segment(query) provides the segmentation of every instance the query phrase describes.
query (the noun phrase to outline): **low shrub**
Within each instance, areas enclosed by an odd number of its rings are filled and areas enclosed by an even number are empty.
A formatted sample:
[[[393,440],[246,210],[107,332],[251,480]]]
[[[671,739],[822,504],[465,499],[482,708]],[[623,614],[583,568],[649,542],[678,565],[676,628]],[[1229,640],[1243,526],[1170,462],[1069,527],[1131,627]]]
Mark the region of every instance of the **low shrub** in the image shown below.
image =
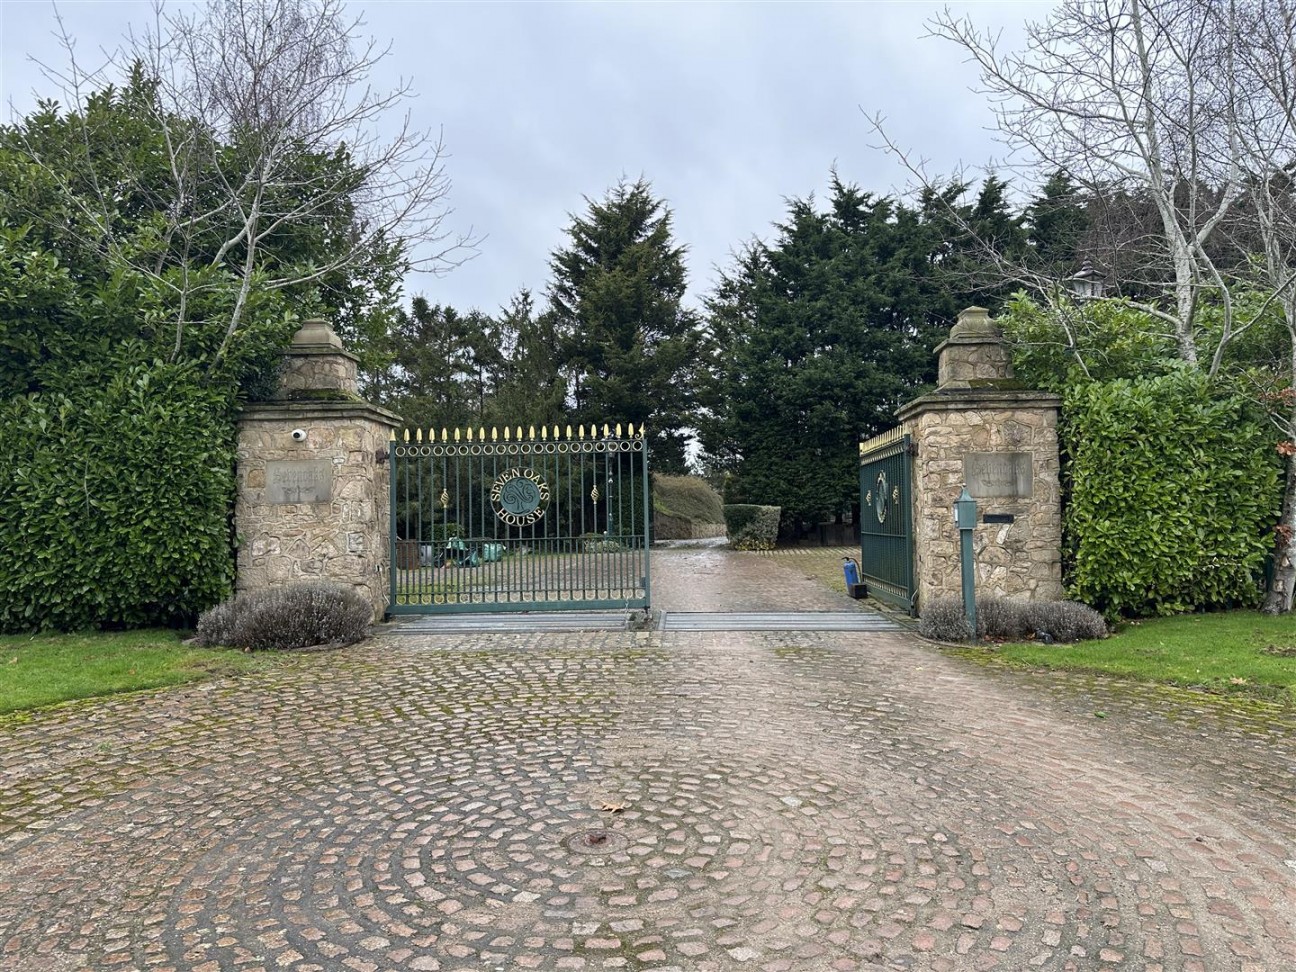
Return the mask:
[[[769,550],[774,548],[777,539],[782,507],[747,504],[730,504],[723,507],[724,520],[731,548],[738,550]]]
[[[346,645],[362,640],[367,634],[373,615],[372,606],[354,587],[330,582],[308,582],[288,586],[243,593],[201,614],[197,628],[198,644],[208,646],[220,645],[255,650],[289,650],[325,645]]]
[[[1028,601],[992,596],[977,599],[977,637],[989,640],[1011,642],[1033,639],[1046,643],[1069,643],[1075,641],[1104,638],[1108,633],[1107,624],[1101,614],[1086,605],[1071,601]],[[958,642],[971,640],[971,633],[960,598],[939,598],[923,609],[918,629],[920,634],[933,640]]]
[[[1023,610],[1023,602],[998,596],[988,596],[977,600],[977,619],[978,637],[989,637],[997,640],[1016,641],[1026,639],[1033,631]],[[961,600],[958,604],[961,612]]]
[[[1108,627],[1102,615],[1088,606],[1074,601],[1062,601],[1050,602],[1040,601],[1036,602],[1025,602],[1022,607],[1026,626],[1036,639],[1068,643],[1081,640],[1101,639],[1108,634]]]
[[[961,600],[953,598],[941,598],[924,607],[918,625],[918,631],[921,636],[939,641],[954,642],[963,642],[972,640],[972,630],[964,614]]]

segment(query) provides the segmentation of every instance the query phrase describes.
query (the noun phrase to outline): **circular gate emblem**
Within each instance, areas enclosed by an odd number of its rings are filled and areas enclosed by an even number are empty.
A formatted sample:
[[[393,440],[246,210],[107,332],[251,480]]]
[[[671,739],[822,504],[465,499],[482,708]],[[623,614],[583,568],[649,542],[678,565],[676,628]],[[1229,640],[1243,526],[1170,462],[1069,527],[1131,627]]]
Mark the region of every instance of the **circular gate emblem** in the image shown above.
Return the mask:
[[[876,484],[876,491],[874,503],[876,516],[879,523],[884,523],[887,515],[888,483],[885,471],[879,473]]]
[[[534,524],[543,517],[549,498],[549,487],[534,471],[512,468],[500,475],[492,484],[490,496],[497,518],[509,526],[524,526]]]

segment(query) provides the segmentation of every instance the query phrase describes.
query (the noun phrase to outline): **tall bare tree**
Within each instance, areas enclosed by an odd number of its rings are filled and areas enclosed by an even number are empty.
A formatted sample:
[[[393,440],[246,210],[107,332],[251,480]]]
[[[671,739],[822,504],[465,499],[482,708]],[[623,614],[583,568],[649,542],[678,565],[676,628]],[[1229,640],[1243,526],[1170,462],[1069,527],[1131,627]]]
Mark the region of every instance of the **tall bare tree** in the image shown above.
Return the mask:
[[[1159,216],[1160,233],[1123,243],[1143,247],[1142,265],[1164,268],[1169,301],[1146,301],[1139,306],[1171,327],[1181,358],[1197,364],[1201,336],[1197,315],[1203,289],[1225,286],[1209,244],[1243,190],[1231,73],[1226,69],[1233,54],[1233,20],[1216,0],[1063,0],[1044,21],[1027,24],[1024,50],[1004,50],[998,37],[947,11],[930,22],[932,34],[956,43],[980,70],[983,93],[992,101],[1003,140],[1034,176],[1066,172],[1092,200],[1111,200],[1126,196],[1150,200]],[[1024,266],[1000,268],[1043,291],[1046,285]],[[1225,292],[1225,343],[1236,329]],[[873,118],[874,127],[884,135],[881,118]]]
[[[1254,273],[1267,298],[1278,307],[1289,338],[1286,360],[1263,374],[1262,398],[1269,407],[1269,415],[1284,436],[1279,450],[1285,461],[1287,475],[1281,519],[1276,531],[1275,576],[1264,607],[1272,613],[1291,611],[1296,583],[1296,334],[1296,4],[1289,0],[1236,1],[1230,5],[1240,33],[1248,42],[1239,45],[1234,65],[1240,94],[1233,106],[1238,118],[1238,139],[1244,166],[1247,210],[1243,232],[1238,234],[1253,260]]]
[[[376,249],[397,250],[404,264],[435,272],[457,264],[472,240],[449,230],[443,145],[438,134],[416,128],[404,108],[413,91],[405,81],[388,91],[373,86],[373,73],[389,51],[362,36],[362,22],[347,15],[340,0],[215,0],[171,11],[158,1],[149,26],[133,32],[102,67],[87,67],[77,58],[74,40],[59,19],[68,65],[45,73],[61,86],[65,103],[75,107],[113,81],[132,77],[149,95],[148,108],[159,133],[165,162],[145,186],[161,216],[146,245],[117,233],[121,187],[103,180],[89,158],[48,157],[36,139],[25,141],[30,157],[66,194],[87,245],[102,248],[167,292],[175,334],[172,357],[180,355],[194,297],[214,286],[235,286],[212,365],[218,364],[239,336],[254,287],[275,290],[320,282]],[[273,244],[309,223],[314,244],[283,260]],[[102,135],[74,110],[86,146],[104,152]]]

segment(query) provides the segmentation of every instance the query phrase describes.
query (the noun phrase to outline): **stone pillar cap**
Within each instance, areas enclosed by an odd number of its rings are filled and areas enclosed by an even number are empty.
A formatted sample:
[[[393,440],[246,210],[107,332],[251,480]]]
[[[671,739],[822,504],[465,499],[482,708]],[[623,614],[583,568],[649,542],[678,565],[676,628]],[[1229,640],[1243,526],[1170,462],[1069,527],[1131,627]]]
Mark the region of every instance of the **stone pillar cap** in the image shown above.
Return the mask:
[[[292,349],[305,348],[317,348],[323,346],[330,347],[342,352],[345,348],[340,338],[332,329],[326,321],[318,319],[305,320],[292,339],[291,343]]]
[[[963,339],[983,339],[990,338],[999,339],[1003,337],[1002,332],[990,317],[987,308],[972,306],[961,311],[958,316],[958,321],[950,331],[949,340],[956,341]]]

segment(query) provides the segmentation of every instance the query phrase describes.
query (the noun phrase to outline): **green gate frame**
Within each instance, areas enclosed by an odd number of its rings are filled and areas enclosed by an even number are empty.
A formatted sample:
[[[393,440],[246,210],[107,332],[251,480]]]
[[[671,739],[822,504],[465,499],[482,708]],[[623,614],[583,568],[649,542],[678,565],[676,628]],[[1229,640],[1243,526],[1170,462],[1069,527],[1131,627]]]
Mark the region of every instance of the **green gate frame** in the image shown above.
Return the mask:
[[[389,448],[391,540],[389,615],[620,609],[648,609],[651,597],[649,542],[650,504],[648,449],[644,428],[615,428],[543,426],[518,427],[439,430],[393,433]],[[450,523],[461,527],[450,536]]]
[[[912,439],[900,427],[860,443],[860,574],[869,595],[915,615],[916,585],[914,574],[914,545],[912,515]]]

